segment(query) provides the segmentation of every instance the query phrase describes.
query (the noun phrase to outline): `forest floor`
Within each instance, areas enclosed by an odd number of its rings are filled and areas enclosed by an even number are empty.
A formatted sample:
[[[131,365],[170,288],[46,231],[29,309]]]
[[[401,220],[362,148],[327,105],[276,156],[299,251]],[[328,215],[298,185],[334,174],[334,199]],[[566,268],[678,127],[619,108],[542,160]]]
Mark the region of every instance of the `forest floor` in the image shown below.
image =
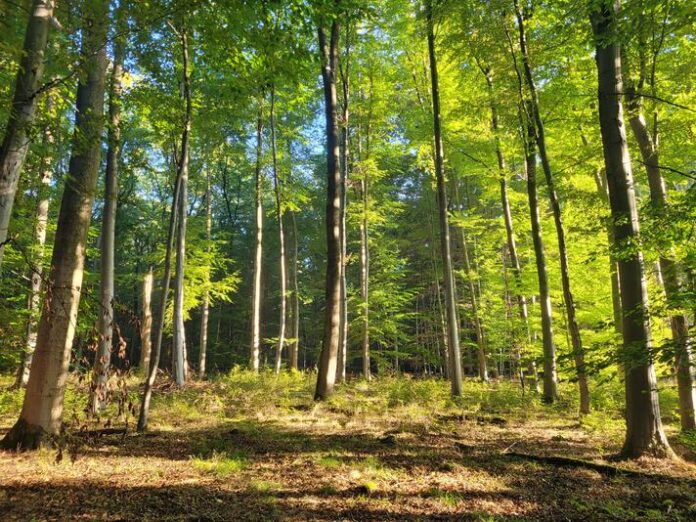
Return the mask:
[[[677,435],[676,426],[668,420],[667,427],[671,442],[683,459],[669,462],[646,459],[635,462],[608,463],[605,459],[620,449],[623,425],[610,400],[599,401],[599,410],[581,421],[571,413],[573,400],[554,407],[542,406],[534,395],[522,395],[518,384],[500,382],[489,385],[466,381],[464,401],[454,405],[448,397],[448,385],[442,381],[399,378],[342,385],[332,400],[317,405],[311,401],[312,377],[299,375],[253,377],[242,371],[207,382],[193,382],[181,391],[165,385],[157,389],[149,432],[66,437],[63,448],[27,453],[0,452],[0,520],[123,520],[288,521],[551,520],[696,520],[696,467],[691,463],[696,439]],[[0,390],[0,436],[17,417],[22,392]],[[66,418],[79,419],[85,396],[76,382],[66,398]],[[520,454],[539,457],[560,456],[606,464],[605,468],[548,460],[533,460]],[[131,379],[131,399],[137,399],[137,380]]]

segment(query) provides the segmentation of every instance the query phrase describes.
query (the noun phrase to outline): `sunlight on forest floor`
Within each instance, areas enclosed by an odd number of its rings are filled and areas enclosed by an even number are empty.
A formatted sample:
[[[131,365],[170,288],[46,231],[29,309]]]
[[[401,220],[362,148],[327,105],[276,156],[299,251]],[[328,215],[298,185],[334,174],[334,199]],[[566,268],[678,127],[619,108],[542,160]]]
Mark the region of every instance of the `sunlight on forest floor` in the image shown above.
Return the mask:
[[[571,388],[561,389],[570,399],[558,407],[543,407],[535,395],[522,395],[519,386],[508,382],[485,385],[471,380],[465,383],[465,397],[458,406],[451,401],[446,381],[384,378],[369,384],[359,381],[342,386],[331,400],[317,405],[311,400],[314,377],[300,374],[275,376],[235,372],[208,382],[193,382],[181,391],[163,385],[156,392],[150,432],[107,435],[95,439],[68,437],[65,451],[49,450],[20,454],[0,452],[0,510],[4,520],[426,520],[693,520],[696,516],[696,467],[686,462],[663,462],[646,459],[618,466],[653,474],[638,476],[527,460],[509,454],[559,455],[599,461],[620,449],[624,428],[618,411],[607,397],[595,401],[600,410],[582,421],[562,411],[574,407]],[[0,391],[0,425],[4,432],[16,418],[21,402],[21,392],[5,390]],[[677,435],[677,425],[668,420],[668,432],[676,451],[687,460],[693,460],[694,441]],[[66,418],[79,424],[85,394],[74,386],[66,400]],[[131,395],[137,402],[137,380],[131,380]]]

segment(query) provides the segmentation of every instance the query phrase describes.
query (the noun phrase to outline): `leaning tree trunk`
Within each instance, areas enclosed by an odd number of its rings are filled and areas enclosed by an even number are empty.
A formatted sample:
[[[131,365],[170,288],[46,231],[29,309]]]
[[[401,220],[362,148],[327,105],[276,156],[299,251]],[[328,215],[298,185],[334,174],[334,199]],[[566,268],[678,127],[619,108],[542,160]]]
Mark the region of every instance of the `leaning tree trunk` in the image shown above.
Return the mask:
[[[199,346],[199,356],[198,373],[200,378],[205,377],[208,337],[209,310],[210,306],[209,291],[206,287],[201,306],[201,316]],[[212,227],[212,196],[210,171],[208,170],[206,179],[207,183],[206,188],[206,238],[208,255],[210,251]],[[206,285],[210,285],[210,269],[206,273]]]
[[[529,104],[530,116],[534,123],[534,135],[546,181],[548,193],[551,205],[558,242],[563,294],[577,377],[580,396],[580,414],[587,414],[590,410],[590,396],[584,357],[584,350],[577,320],[573,294],[571,289],[565,229],[562,218],[562,212],[558,195],[555,186],[555,181],[551,169],[546,146],[544,126],[540,111],[537,91],[528,56],[524,18],[519,6],[519,0],[514,0],[515,9],[519,31],[519,41],[525,79],[529,93]]]
[[[173,344],[175,367],[175,378],[178,386],[183,386],[186,380],[188,367],[186,355],[186,345],[184,315],[184,278],[186,250],[185,245],[187,222],[187,195],[190,133],[191,129],[192,105],[190,86],[189,57],[188,39],[186,29],[182,29],[180,34],[182,47],[182,60],[183,68],[182,72],[183,94],[185,102],[185,114],[184,118],[181,148],[181,155],[178,166],[180,183],[180,187],[178,211],[178,228],[176,246],[176,265],[175,288],[173,316]]]
[[[99,344],[95,357],[90,397],[92,413],[97,414],[106,404],[108,391],[107,385],[113,341],[114,301],[114,272],[115,236],[118,190],[118,167],[121,145],[121,131],[120,127],[123,66],[125,47],[123,36],[119,35],[114,42],[114,58],[111,79],[109,109],[108,144],[105,177],[104,206],[101,233],[101,262],[100,271],[101,277],[99,318],[98,323]]]
[[[84,4],[83,18],[82,55],[84,59],[84,79],[78,83],[76,106],[75,126],[70,163],[60,210],[44,306],[39,326],[36,350],[22,408],[19,419],[2,441],[2,447],[32,449],[41,446],[60,431],[64,397],[81,293],[87,236],[100,161],[105,82],[108,0],[89,0]]]
[[[283,219],[282,196],[282,190],[278,170],[276,137],[275,118],[275,92],[272,86],[271,91],[270,114],[271,147],[272,151],[273,175],[274,188],[276,203],[276,210],[278,218],[280,261],[280,311],[278,341],[276,348],[275,361],[275,374],[280,373],[282,362],[282,352],[285,344],[286,330],[287,306],[287,261],[286,256],[285,233]]]
[[[427,0],[426,9],[431,83],[433,110],[435,153],[435,171],[437,180],[438,210],[443,271],[445,286],[445,298],[447,317],[447,323],[449,355],[451,370],[451,387],[453,396],[462,396],[462,376],[457,307],[456,291],[452,265],[448,216],[447,199],[445,187],[444,165],[439,90],[439,81],[435,48],[435,43],[432,0]]]
[[[543,388],[543,401],[550,403],[557,399],[557,379],[555,346],[553,337],[552,320],[552,310],[545,253],[542,236],[536,176],[537,168],[533,123],[526,120],[527,128],[526,153],[527,189],[530,210],[531,230],[533,242],[539,288],[539,306],[540,304],[544,363]]]
[[[14,200],[18,185],[20,174],[30,143],[29,132],[34,119],[38,95],[37,91],[43,75],[45,59],[45,51],[54,8],[54,0],[34,0],[25,36],[22,59],[17,72],[10,114],[0,150],[0,270],[2,265],[5,244],[6,244]]]
[[[152,292],[154,280],[154,276],[152,268],[143,276],[142,291],[142,315],[140,327],[140,361],[139,366],[141,370],[147,376],[150,364],[151,350],[152,312],[151,308],[152,298]]]
[[[322,55],[322,75],[325,101],[327,172],[326,230],[327,238],[327,252],[324,329],[322,348],[319,360],[319,368],[314,400],[324,400],[333,392],[336,376],[337,358],[340,340],[341,306],[341,243],[340,238],[341,216],[342,180],[339,153],[337,110],[337,90],[336,83],[338,55],[339,28],[338,21],[334,19],[328,42],[326,30],[323,26],[318,29],[319,45]]]
[[[259,102],[256,130],[256,155],[255,178],[255,252],[253,272],[252,305],[251,331],[250,369],[258,374],[260,364],[260,320],[262,297],[261,293],[262,273],[263,235],[263,196],[262,151],[263,113],[260,99]]]
[[[688,319],[684,313],[674,313],[669,317],[675,351],[675,361],[678,389],[681,427],[684,432],[696,429],[696,420],[695,409],[696,401],[691,344],[689,337]],[[659,166],[659,153],[656,137],[651,136],[643,114],[640,94],[629,96],[628,109],[630,125],[638,145],[648,176],[651,204],[656,211],[664,210],[667,203],[667,195],[665,183]],[[680,274],[684,270],[671,258],[663,252],[659,259],[659,266],[662,276],[663,287],[668,301],[678,299],[681,292]]]
[[[25,387],[28,382],[33,355],[36,347],[37,337],[37,322],[40,311],[40,296],[43,278],[43,266],[49,206],[49,190],[52,177],[52,156],[49,149],[53,146],[54,140],[50,124],[47,124],[44,130],[42,144],[44,151],[41,161],[40,184],[37,191],[37,203],[34,227],[34,237],[35,241],[33,262],[31,268],[29,293],[27,301],[29,314],[26,331],[26,345],[16,377],[15,387]],[[46,112],[49,118],[53,118],[54,102],[54,97],[50,94],[46,101]]]
[[[656,379],[651,350],[651,338],[648,308],[648,296],[642,252],[632,247],[626,250],[626,245],[639,245],[639,223],[629,151],[626,136],[621,98],[623,90],[619,41],[616,32],[619,4],[604,0],[591,10],[590,18],[595,38],[598,76],[598,107],[614,233],[615,246],[625,248],[618,260],[623,320],[623,345],[621,356],[625,371],[627,432],[621,455],[631,458],[647,455],[664,457],[673,455],[664,433],[660,416]]]

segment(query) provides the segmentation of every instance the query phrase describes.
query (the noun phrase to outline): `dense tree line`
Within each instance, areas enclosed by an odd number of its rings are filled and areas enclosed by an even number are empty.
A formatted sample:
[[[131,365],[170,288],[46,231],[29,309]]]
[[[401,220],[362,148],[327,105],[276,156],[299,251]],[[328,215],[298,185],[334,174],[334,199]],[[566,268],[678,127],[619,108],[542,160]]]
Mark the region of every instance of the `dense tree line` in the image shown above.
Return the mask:
[[[138,427],[145,430],[151,394],[162,371],[171,373],[176,385],[236,366],[317,371],[316,400],[326,399],[344,379],[403,372],[449,379],[454,397],[463,394],[462,378],[512,379],[547,403],[558,401],[558,380],[576,382],[581,415],[591,412],[593,384],[620,378],[626,387],[624,456],[672,455],[661,424],[658,388],[677,382],[682,429],[696,429],[692,354],[696,282],[693,226],[696,215],[693,144],[693,15],[686,0],[474,1],[420,0],[196,0],[85,0],[74,2],[1,2],[3,33],[0,49],[0,117],[5,123],[0,161],[0,363],[26,391],[21,417],[2,443],[7,447],[36,448],[61,431],[63,396],[71,373],[89,376],[91,415],[97,415],[114,396],[117,376],[136,371],[144,380]]]

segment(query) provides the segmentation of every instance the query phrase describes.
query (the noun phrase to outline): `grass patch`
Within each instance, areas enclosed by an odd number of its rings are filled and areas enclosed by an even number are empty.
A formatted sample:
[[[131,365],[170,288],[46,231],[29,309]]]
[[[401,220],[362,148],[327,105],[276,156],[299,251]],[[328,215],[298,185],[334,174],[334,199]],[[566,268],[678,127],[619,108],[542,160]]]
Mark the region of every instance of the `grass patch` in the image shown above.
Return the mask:
[[[214,475],[220,477],[224,477],[233,475],[243,470],[248,464],[248,459],[246,455],[240,452],[232,454],[214,451],[210,457],[206,458],[198,456],[191,459],[192,464],[194,468],[205,473]]]

